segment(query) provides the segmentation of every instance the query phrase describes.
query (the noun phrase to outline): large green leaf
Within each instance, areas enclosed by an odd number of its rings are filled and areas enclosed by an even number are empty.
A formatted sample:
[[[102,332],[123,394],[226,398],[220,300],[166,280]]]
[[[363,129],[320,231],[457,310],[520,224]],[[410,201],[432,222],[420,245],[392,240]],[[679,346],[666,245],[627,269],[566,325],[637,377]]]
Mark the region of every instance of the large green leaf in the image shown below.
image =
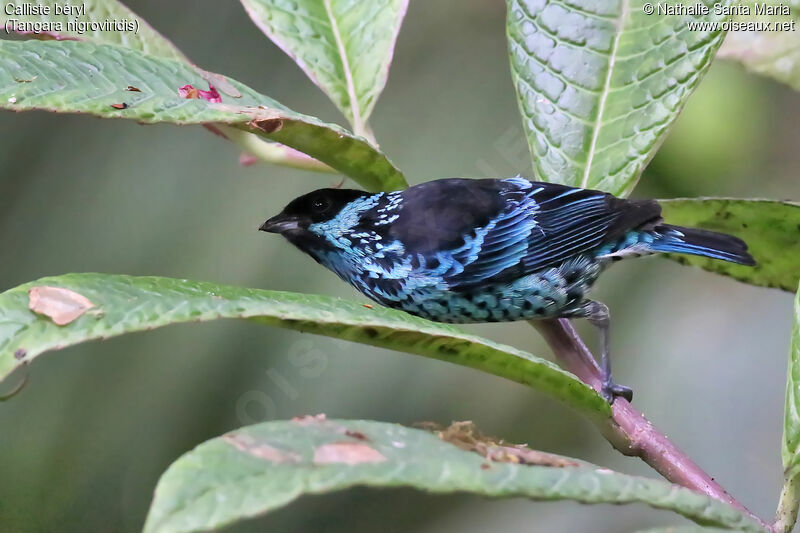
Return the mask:
[[[719,21],[725,17],[714,15],[692,17],[655,14],[649,16],[644,12],[645,0],[611,0],[603,3],[590,0],[508,0],[508,34],[512,73],[538,179],[603,190],[622,197],[629,194],[635,185],[643,168],[653,155],[660,141],[706,70],[723,37],[723,33],[688,28],[688,21]],[[710,7],[717,0],[704,0]],[[653,2],[648,5],[663,6],[667,4]]]
[[[58,39],[67,39],[122,46],[139,51],[149,56],[162,57],[190,63],[189,59],[168,40],[150,26],[140,17],[116,0],[91,0],[77,5],[85,8],[85,13],[77,16],[56,14],[56,6],[62,7],[64,3],[57,0],[38,0],[32,3],[25,0],[16,0],[12,4],[19,9],[26,9],[29,4],[39,8],[39,12],[45,8],[49,9],[48,14],[34,15],[9,15],[6,9],[0,10],[0,20],[9,30],[46,32],[39,35],[49,35]],[[226,138],[237,144],[248,153],[262,160],[276,164],[310,170],[330,172],[331,168],[300,152],[274,142],[270,142],[255,135],[219,125],[215,131],[222,132]],[[110,21],[133,21],[138,31],[104,31],[104,25]],[[199,73],[212,84],[221,84],[220,88],[224,93],[228,88],[224,77],[198,69]],[[12,17],[16,23],[11,24]]]
[[[456,328],[414,317],[403,312],[325,297],[224,286],[207,283],[152,277],[135,277],[100,274],[71,274],[32,282],[0,294],[0,379],[39,354],[79,343],[183,322],[212,320],[220,318],[245,318],[271,325],[340,338],[443,360],[481,370],[531,386],[555,397],[596,420],[610,417],[610,408],[594,390],[552,363],[515,348],[463,333]],[[56,314],[30,311],[40,307],[39,289],[34,287],[57,287],[69,290],[62,297],[58,289],[40,289],[54,293],[49,297]],[[77,317],[69,313],[75,309],[85,311]],[[90,308],[82,304],[84,298],[94,305]],[[68,323],[60,327],[54,321]]]
[[[751,200],[716,198],[688,199],[660,200],[664,218],[669,223],[706,229],[731,234],[741,238],[748,244],[749,250],[758,263],[754,268],[696,256],[678,255],[669,255],[670,258],[685,264],[695,265],[710,271],[730,276],[738,280],[755,285],[778,288],[794,292],[800,279],[800,203],[766,200]]]
[[[732,19],[738,23],[744,23],[754,26],[751,30],[730,31],[718,55],[723,58],[739,61],[749,70],[775,79],[789,85],[796,90],[800,90],[800,35],[797,30],[798,12],[800,12],[800,1],[770,0],[763,2],[754,2],[747,0],[741,4],[749,10],[748,14],[737,15]],[[764,13],[764,7],[772,8],[768,13]]]
[[[126,118],[145,123],[166,122],[180,124],[222,123],[244,129],[301,151],[348,175],[370,191],[403,189],[407,185],[402,175],[387,158],[362,138],[354,136],[341,128],[292,111],[266,96],[258,93],[236,81],[220,77],[229,88],[227,94],[222,94],[222,103],[214,103],[201,99],[184,99],[178,93],[178,88],[189,83],[199,88],[207,87],[207,75],[184,61],[146,55],[136,50],[88,42],[0,41],[0,107],[17,111],[41,109],[58,112],[88,113],[107,118]]]
[[[34,32],[60,39],[73,39],[117,45],[139,51],[147,55],[186,61],[186,57],[175,46],[135,13],[121,3],[115,0],[83,0],[79,2],[65,2],[58,0],[16,0],[3,2],[3,9],[0,9],[0,21],[7,30],[22,33]],[[70,14],[56,13],[56,8],[62,8],[67,5],[75,6],[86,11],[79,14]],[[109,23],[123,24],[134,23],[134,29],[130,31],[116,31],[107,29]],[[36,15],[11,13],[8,6],[27,11],[42,13]],[[44,13],[43,9],[48,9],[48,14]]]
[[[441,440],[429,432],[386,423],[367,421],[325,420],[318,416],[289,421],[269,422],[240,429],[205,443],[178,459],[164,474],[158,484],[145,527],[148,533],[170,533],[211,530],[279,508],[305,494],[318,494],[360,485],[376,487],[411,487],[436,493],[468,492],[493,497],[525,497],[541,500],[570,500],[590,504],[609,503],[614,504],[641,503],[679,513],[699,523],[753,531],[764,530],[734,508],[706,496],[666,482],[626,475],[586,465],[557,467],[494,461]]]
[[[777,514],[776,531],[791,531],[795,523],[800,502],[800,288],[798,288],[795,303],[793,325],[791,335],[791,343],[788,366],[782,446],[782,459],[785,479]]]
[[[396,40],[409,0],[373,0],[368,2],[357,0],[241,0],[250,17],[261,30],[293,59],[315,84],[322,89],[348,118],[357,134],[367,134],[367,121],[386,82]]]

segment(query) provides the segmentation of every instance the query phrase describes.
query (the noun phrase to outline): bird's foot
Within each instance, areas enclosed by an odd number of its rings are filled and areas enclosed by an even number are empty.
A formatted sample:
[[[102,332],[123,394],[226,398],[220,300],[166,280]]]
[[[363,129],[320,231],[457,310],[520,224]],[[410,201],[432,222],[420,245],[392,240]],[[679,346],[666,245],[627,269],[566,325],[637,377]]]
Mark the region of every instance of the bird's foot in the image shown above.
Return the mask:
[[[603,398],[611,405],[613,405],[614,401],[617,397],[622,397],[630,403],[633,397],[633,390],[629,387],[617,384],[610,380],[604,382],[600,391]]]

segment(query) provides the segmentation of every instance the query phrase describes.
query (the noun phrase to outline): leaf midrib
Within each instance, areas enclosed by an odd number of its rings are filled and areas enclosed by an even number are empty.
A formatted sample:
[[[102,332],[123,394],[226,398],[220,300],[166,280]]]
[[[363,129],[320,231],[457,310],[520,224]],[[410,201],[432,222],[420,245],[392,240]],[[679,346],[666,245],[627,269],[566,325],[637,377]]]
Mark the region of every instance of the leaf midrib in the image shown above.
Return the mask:
[[[601,128],[602,128],[602,121],[610,89],[613,72],[615,67],[618,50],[624,25],[629,14],[629,0],[622,0],[620,14],[616,21],[616,32],[610,54],[608,69],[601,94],[601,98],[599,103],[597,116],[595,122],[596,124],[593,132],[583,178],[580,187],[585,188],[587,187]]]
[[[350,107],[352,114],[353,128],[355,135],[363,135],[363,127],[359,105],[356,94],[352,73],[344,44],[339,30],[337,21],[331,9],[330,0],[322,0],[330,22],[332,32],[342,63],[348,95],[350,102]]]

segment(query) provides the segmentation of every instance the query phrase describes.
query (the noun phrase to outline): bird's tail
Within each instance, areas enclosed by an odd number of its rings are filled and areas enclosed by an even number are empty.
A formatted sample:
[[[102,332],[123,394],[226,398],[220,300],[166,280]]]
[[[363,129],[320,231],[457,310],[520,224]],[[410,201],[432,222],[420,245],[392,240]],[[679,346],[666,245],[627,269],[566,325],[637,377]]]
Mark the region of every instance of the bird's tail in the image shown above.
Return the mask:
[[[655,238],[649,246],[653,251],[662,252],[691,254],[752,266],[756,264],[755,260],[747,251],[747,244],[739,238],[722,233],[699,229],[664,224],[660,224],[652,230]]]

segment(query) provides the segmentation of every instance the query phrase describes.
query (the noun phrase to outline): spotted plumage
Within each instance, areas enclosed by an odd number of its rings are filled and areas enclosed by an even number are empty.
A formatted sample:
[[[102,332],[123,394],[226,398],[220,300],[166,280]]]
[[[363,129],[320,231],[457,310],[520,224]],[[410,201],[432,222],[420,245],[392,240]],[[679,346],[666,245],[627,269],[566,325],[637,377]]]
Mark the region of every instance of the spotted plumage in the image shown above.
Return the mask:
[[[265,222],[260,229],[278,233],[368,297],[384,305],[435,321],[461,323],[509,321],[558,317],[586,317],[602,327],[609,320],[606,306],[587,299],[588,291],[604,269],[619,258],[665,252],[694,254],[750,265],[755,264],[744,243],[733,236],[663,224],[658,202],[619,199],[602,192],[516,178],[504,179],[444,179],[424,183],[399,192],[372,194],[356,190],[324,189],[296,198],[277,216]]]

